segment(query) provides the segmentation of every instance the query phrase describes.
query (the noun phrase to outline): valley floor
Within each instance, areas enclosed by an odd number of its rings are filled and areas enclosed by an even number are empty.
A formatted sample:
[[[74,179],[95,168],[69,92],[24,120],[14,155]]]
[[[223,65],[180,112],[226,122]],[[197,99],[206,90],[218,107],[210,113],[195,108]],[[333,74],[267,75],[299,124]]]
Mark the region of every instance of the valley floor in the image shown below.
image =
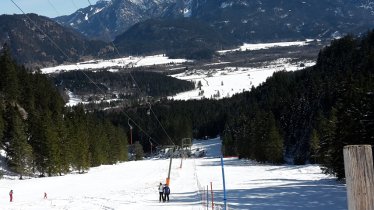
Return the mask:
[[[127,162],[114,165],[109,165],[92,168],[87,174],[72,174],[59,177],[53,177],[21,180],[7,176],[0,180],[0,209],[19,210],[67,209],[72,210],[119,209],[129,209],[133,210],[140,209],[154,210],[161,209],[208,209],[202,203],[199,189],[205,188],[212,182],[214,194],[214,199],[217,204],[222,204],[223,198],[221,165],[219,156],[220,146],[220,139],[202,141],[195,141],[193,148],[204,149],[207,153],[207,157],[203,158],[189,159],[184,160],[181,169],[181,159],[173,159],[170,184],[171,192],[169,203],[159,203],[157,187],[160,182],[165,182],[169,165],[169,159],[152,159]],[[297,166],[283,165],[279,166],[263,165],[251,161],[234,158],[224,158],[227,195],[227,201],[230,209],[272,210],[276,209],[281,210],[299,209],[306,210],[328,210],[332,209],[339,210],[347,209],[345,185],[338,182],[332,177],[322,174],[319,167],[315,165]],[[11,188],[14,192],[14,201],[10,203],[8,194]],[[44,192],[48,193],[48,198],[43,200]]]

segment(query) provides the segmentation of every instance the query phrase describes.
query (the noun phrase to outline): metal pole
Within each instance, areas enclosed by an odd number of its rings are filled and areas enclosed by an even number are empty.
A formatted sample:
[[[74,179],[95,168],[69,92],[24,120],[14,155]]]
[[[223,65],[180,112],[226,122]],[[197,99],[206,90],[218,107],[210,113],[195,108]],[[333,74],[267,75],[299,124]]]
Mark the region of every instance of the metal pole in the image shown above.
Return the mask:
[[[207,210],[209,210],[209,196],[208,198],[209,194],[209,188],[207,184],[207,189],[206,194],[207,198],[206,199],[207,203],[206,204]]]
[[[130,117],[128,120],[128,124],[130,128],[130,145],[132,145],[132,130],[133,128],[130,123]]]
[[[130,127],[130,143],[132,146],[132,129],[134,128]]]
[[[221,163],[222,173],[223,183],[223,187],[224,199],[223,197],[224,205],[224,210],[226,210],[227,201],[226,198],[226,192],[225,181],[224,166],[223,158],[221,155]]]
[[[214,195],[212,187],[212,182],[210,182],[211,187],[211,191],[212,203],[212,210],[214,210]]]
[[[170,156],[170,160],[169,167],[168,176],[166,180],[166,183],[169,187],[170,182],[170,178],[171,168],[172,162],[172,158],[174,151],[174,147],[172,153]]]

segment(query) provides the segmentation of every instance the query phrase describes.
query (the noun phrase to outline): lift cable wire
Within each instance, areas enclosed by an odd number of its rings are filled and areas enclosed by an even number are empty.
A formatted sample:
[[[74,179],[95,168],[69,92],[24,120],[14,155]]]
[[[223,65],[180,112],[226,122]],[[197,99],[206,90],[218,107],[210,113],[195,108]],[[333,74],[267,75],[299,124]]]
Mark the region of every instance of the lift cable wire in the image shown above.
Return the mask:
[[[31,19],[28,14],[25,13],[22,9],[14,0],[10,0],[27,18],[42,34],[48,38],[48,39],[56,49],[68,59],[72,59],[59,47],[59,45],[54,42],[52,38],[41,29],[36,22]],[[121,109],[123,114],[132,121],[135,126],[142,132],[156,143],[158,144],[157,141],[156,141],[138,124],[122,109]],[[97,84],[97,83],[92,80],[79,66],[80,65],[75,64],[79,71],[81,71],[89,81],[97,87],[103,95],[105,95],[105,91],[100,88]]]
[[[153,110],[150,102],[147,102],[148,106],[149,104],[149,109],[150,111],[156,119],[158,123],[162,129],[164,133],[165,133],[169,140],[174,146],[175,144],[174,142],[171,138],[162,124]],[[131,73],[131,71],[128,71],[129,74],[134,83],[140,94],[141,96],[143,92],[143,90],[142,92],[137,82]],[[123,60],[123,59],[121,56],[117,47],[113,41],[111,41],[111,43],[113,47],[119,58]],[[107,31],[102,23],[104,23],[101,21],[101,17],[98,17],[98,22],[99,20],[100,25],[104,30],[106,32],[108,32]],[[90,0],[87,0],[89,4],[91,7],[93,6]],[[106,33],[107,36],[109,37],[110,36]],[[139,59],[138,63],[140,61]]]

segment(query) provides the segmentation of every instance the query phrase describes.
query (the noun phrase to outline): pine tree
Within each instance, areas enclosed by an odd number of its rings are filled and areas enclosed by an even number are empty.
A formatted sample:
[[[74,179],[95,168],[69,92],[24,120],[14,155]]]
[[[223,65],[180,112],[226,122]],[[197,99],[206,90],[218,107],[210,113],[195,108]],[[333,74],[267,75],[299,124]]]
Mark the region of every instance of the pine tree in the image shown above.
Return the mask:
[[[310,154],[311,162],[314,163],[319,163],[320,143],[320,139],[318,134],[316,130],[314,129],[313,129],[311,134],[310,143]]]
[[[319,126],[321,129],[320,133],[321,133],[320,137],[321,145],[321,159],[323,167],[324,168],[322,168],[324,172],[329,174],[333,174],[337,175],[333,168],[334,162],[335,157],[333,156],[336,152],[336,146],[335,146],[337,119],[336,115],[337,111],[335,108],[332,108],[330,115],[327,119],[323,117],[320,121],[320,126]]]
[[[144,156],[144,153],[142,145],[138,142],[140,141],[136,141],[134,145],[135,156],[135,160],[142,160]]]
[[[31,146],[27,143],[27,136],[24,123],[18,111],[17,107],[10,104],[6,104],[5,121],[5,130],[3,139],[3,143],[7,156],[8,164],[11,169],[16,173],[20,174],[20,179],[22,179],[23,175],[28,173],[31,166],[32,152]]]
[[[3,55],[0,56],[0,72],[1,76],[0,83],[0,91],[3,91],[6,100],[8,100],[13,101],[17,99],[19,95],[19,88],[17,71],[16,66],[10,56],[9,52],[6,48],[3,52]]]
[[[94,119],[91,117],[89,121],[89,126],[91,131],[89,134],[89,149],[91,164],[91,166],[98,166],[104,164],[109,163],[109,153],[110,151],[109,146],[109,142],[104,124],[102,122],[98,122]]]
[[[3,100],[0,99],[0,141],[2,141],[3,137],[4,127],[4,123],[3,112],[4,108],[3,104]]]
[[[33,171],[35,174],[37,170],[40,174],[40,176],[44,176],[47,171],[47,158],[48,154],[47,145],[47,130],[50,125],[48,122],[44,121],[45,118],[37,113],[31,113],[29,116],[29,126],[30,138],[29,142],[32,147],[33,151]]]
[[[278,129],[276,126],[274,116],[270,113],[268,118],[268,133],[265,135],[267,136],[265,153],[267,157],[267,161],[278,164],[283,163],[283,139],[280,134]]]

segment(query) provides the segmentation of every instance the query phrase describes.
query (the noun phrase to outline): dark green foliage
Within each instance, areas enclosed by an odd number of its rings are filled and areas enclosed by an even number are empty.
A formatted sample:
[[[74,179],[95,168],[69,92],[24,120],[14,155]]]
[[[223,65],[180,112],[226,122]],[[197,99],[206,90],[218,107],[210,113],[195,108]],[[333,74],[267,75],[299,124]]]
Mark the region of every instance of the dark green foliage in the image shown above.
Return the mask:
[[[231,98],[217,101],[212,100],[190,101],[162,101],[152,105],[152,109],[167,132],[176,144],[180,144],[180,139],[192,134],[194,138],[212,137],[220,134],[223,138],[223,155],[237,155],[241,157],[255,159],[262,162],[281,163],[285,161],[295,164],[316,163],[322,164],[325,172],[333,174],[340,178],[344,178],[343,157],[343,146],[350,144],[374,144],[374,99],[373,95],[374,89],[374,30],[359,38],[348,36],[332,42],[330,46],[320,50],[316,66],[295,72],[277,72],[263,84],[249,92],[242,93]],[[147,106],[127,109],[127,111],[136,122],[161,144],[171,144],[169,139],[155,120],[153,116],[146,116]],[[108,117],[117,124],[127,127],[127,118],[116,113],[108,113]],[[148,137],[135,128],[134,136],[144,147],[147,152]]]
[[[7,154],[6,158],[8,159],[8,164],[11,169],[20,174],[20,180],[22,177],[27,172],[31,165],[31,160],[32,160],[31,156],[32,152],[31,146],[27,142],[27,138],[25,126],[22,120],[20,113],[19,113],[17,105],[6,104],[6,109],[4,114],[5,126],[2,142],[2,144]]]
[[[142,146],[139,142],[140,141],[136,141],[134,145],[132,146],[134,146],[135,160],[142,160],[144,155],[143,147]]]
[[[320,162],[319,157],[321,145],[320,138],[316,130],[314,129],[313,129],[311,134],[310,143],[310,159],[311,163],[316,163]]]
[[[3,138],[4,126],[4,121],[3,116],[4,106],[3,101],[4,100],[0,99],[0,140],[4,139]]]
[[[14,61],[11,58],[9,54],[9,50],[7,46],[8,45],[4,45],[3,50],[4,56],[1,57],[0,63],[2,64],[0,68],[1,75],[0,84],[0,91],[4,92],[4,97],[9,99],[12,100],[16,100],[19,94],[18,81],[17,73],[14,65],[13,64]]]
[[[179,92],[190,90],[194,88],[194,84],[192,82],[181,80],[158,73],[147,71],[133,71],[131,74],[127,73],[114,73],[107,71],[102,71],[96,72],[88,71],[84,72],[80,71],[71,71],[62,73],[55,76],[55,84],[58,84],[62,88],[66,88],[79,95],[82,94],[93,94],[105,92],[109,89],[126,95],[131,95],[138,96],[139,92],[135,85],[138,85],[141,91],[147,95],[155,97],[173,95]],[[133,79],[138,83],[134,85]],[[95,84],[92,83],[93,80]]]
[[[0,54],[0,75],[8,75],[6,81],[3,76],[0,84],[0,132],[1,146],[5,151],[9,168],[20,175],[32,175],[49,176],[68,173],[72,168],[80,172],[86,171],[89,167],[113,163],[127,160],[127,139],[124,132],[108,121],[104,121],[94,114],[87,114],[81,105],[70,109],[65,109],[64,102],[58,92],[47,77],[38,73],[28,73],[26,69],[15,64],[10,57],[7,51]]]
[[[374,83],[373,64],[374,32],[370,32],[361,38],[355,38],[348,36],[332,42],[331,46],[325,48],[320,52],[316,66],[297,72],[277,72],[263,84],[249,93],[240,94],[232,98],[231,105],[236,108],[232,110],[224,132],[224,147],[227,154],[237,153],[244,157],[252,158],[262,161],[270,161],[266,155],[271,144],[271,149],[280,148],[282,144],[274,143],[261,144],[268,135],[269,141],[280,142],[279,139],[283,139],[284,153],[288,161],[291,157],[294,164],[303,164],[307,162],[315,162],[323,164],[325,172],[333,174],[340,178],[344,178],[343,146],[350,144],[374,144],[373,123],[374,98],[373,100]],[[273,114],[275,123],[270,122]]]

